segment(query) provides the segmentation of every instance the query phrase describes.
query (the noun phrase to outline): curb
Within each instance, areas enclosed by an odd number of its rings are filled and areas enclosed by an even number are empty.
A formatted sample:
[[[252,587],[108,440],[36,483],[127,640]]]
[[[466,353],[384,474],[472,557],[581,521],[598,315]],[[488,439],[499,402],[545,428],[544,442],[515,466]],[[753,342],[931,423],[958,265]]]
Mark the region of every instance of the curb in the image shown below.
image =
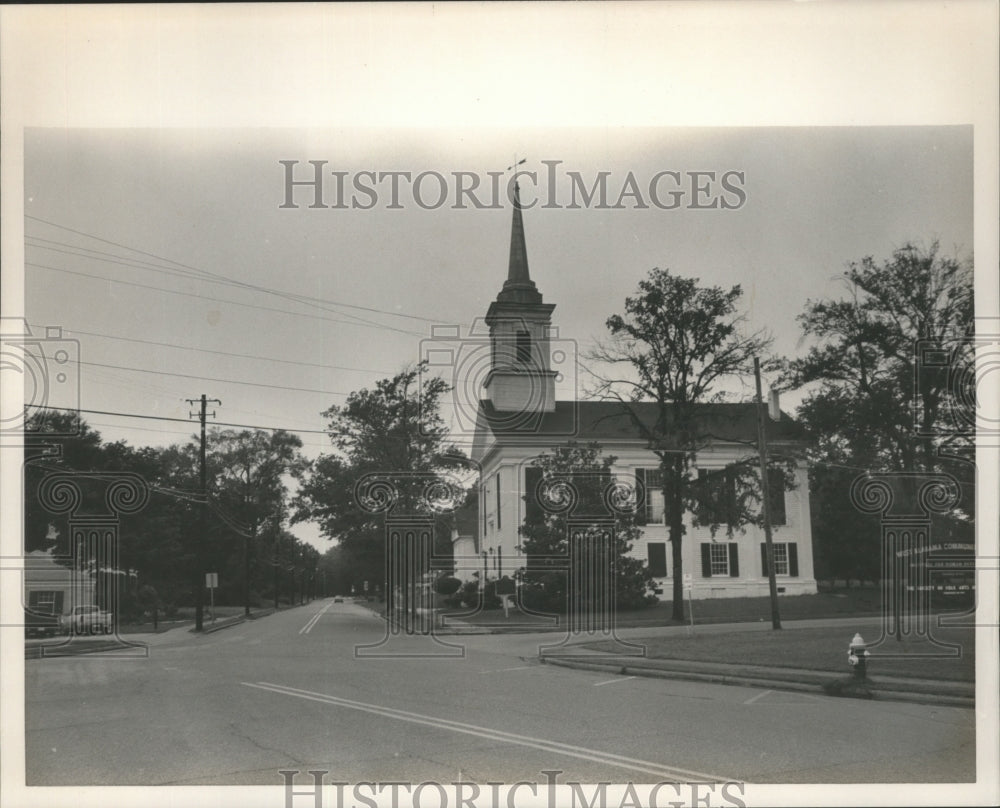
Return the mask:
[[[738,672],[719,672],[661,667],[635,666],[620,662],[544,657],[538,657],[541,663],[563,667],[653,678],[699,681],[721,684],[813,693],[830,696],[852,698],[871,698],[876,700],[909,702],[971,708],[975,707],[975,697],[919,692],[879,687],[876,682],[869,682],[867,690],[868,696],[854,695],[850,693],[832,694],[823,686],[837,679],[831,674],[817,673],[817,678],[822,677],[822,681],[808,682],[793,679],[769,678],[765,675],[754,676]]]
[[[210,634],[245,622],[247,618],[244,614],[234,618],[227,618],[222,621],[219,621],[207,627],[204,625],[200,634]],[[190,629],[192,633],[198,633],[194,629]]]
[[[226,618],[202,629],[201,634],[208,634],[244,623],[248,620],[254,620],[272,615],[277,611],[272,607],[256,611],[251,611],[250,615],[239,615],[234,617]],[[192,628],[191,633],[196,633]]]

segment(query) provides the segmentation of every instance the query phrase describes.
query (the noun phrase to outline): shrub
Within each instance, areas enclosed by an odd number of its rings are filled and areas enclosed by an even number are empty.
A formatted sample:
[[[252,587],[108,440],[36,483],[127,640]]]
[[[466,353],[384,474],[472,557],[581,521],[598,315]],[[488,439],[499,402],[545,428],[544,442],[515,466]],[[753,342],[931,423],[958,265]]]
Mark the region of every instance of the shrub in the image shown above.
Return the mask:
[[[462,587],[462,582],[455,577],[446,575],[438,579],[434,584],[435,591],[439,594],[447,596],[453,595],[459,591]]]

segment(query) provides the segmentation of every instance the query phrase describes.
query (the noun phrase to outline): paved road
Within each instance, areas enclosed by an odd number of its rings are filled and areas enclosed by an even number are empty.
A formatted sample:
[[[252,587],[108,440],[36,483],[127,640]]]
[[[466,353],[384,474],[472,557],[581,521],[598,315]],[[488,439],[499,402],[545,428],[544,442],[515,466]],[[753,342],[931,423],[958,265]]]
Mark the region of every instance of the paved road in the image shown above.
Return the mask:
[[[150,656],[133,660],[98,655],[25,661],[27,785],[82,785],[279,784],[278,769],[320,769],[345,782],[404,780],[544,782],[543,769],[561,770],[561,782],[735,780],[763,783],[906,782],[964,782],[975,776],[974,711],[898,703],[875,703],[700,683],[634,678],[536,664],[531,658],[538,641],[552,642],[552,635],[448,637],[464,646],[464,657],[356,657],[355,645],[377,643],[385,631],[384,623],[361,606],[324,600],[201,637],[179,630],[151,637]],[[426,637],[400,637],[393,650],[410,654],[427,653]]]

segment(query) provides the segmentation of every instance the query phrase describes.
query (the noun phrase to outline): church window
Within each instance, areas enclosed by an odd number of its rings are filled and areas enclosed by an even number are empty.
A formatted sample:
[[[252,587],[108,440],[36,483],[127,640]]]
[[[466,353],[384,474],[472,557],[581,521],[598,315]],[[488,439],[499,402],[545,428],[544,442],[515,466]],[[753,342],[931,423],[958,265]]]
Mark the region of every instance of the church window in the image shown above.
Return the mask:
[[[531,360],[531,338],[529,332],[525,331],[518,331],[516,337],[516,354],[518,363],[523,364],[530,364]]]

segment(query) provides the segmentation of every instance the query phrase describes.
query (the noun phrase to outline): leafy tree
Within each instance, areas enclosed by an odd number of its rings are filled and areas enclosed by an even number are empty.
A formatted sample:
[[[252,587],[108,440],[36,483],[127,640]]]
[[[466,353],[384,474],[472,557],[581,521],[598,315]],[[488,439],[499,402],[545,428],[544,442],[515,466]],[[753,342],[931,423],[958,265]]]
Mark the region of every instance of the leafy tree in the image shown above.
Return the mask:
[[[575,605],[567,603],[568,572],[563,568],[564,562],[552,558],[569,556],[568,518],[585,521],[588,517],[603,520],[613,519],[614,533],[612,552],[615,574],[615,606],[622,609],[637,609],[657,600],[651,593],[653,577],[644,562],[628,555],[640,533],[632,513],[608,510],[604,498],[605,489],[613,482],[612,467],[617,458],[603,455],[598,443],[582,445],[572,441],[540,456],[532,464],[541,470],[541,480],[557,487],[562,480],[573,487],[577,501],[569,511],[542,506],[526,508],[526,519],[519,529],[522,538],[521,549],[529,558],[523,578],[522,594],[528,607],[560,611]],[[530,504],[536,492],[528,491],[525,496]],[[597,521],[588,529],[597,531]],[[588,563],[578,558],[580,564]]]
[[[67,516],[48,512],[38,497],[40,484],[50,474],[80,472],[76,479],[82,494],[80,513],[100,514],[105,511],[104,495],[107,485],[124,472],[135,473],[145,480],[149,490],[149,498],[144,508],[137,513],[123,515],[119,524],[118,569],[138,573],[126,579],[137,586],[152,585],[158,590],[165,605],[189,600],[191,588],[188,572],[192,555],[191,545],[196,513],[193,507],[196,483],[183,471],[191,464],[178,449],[133,448],[123,441],[104,443],[100,434],[74,414],[44,411],[35,414],[26,434],[26,463],[24,471],[25,550],[46,549],[65,560],[73,555]],[[125,613],[133,602],[131,587],[119,587],[119,608]]]
[[[214,515],[229,527],[216,546],[218,563],[230,569],[229,581],[242,582],[242,587],[233,587],[232,596],[249,606],[253,594],[265,586],[268,571],[273,563],[273,548],[264,544],[279,534],[288,496],[288,480],[302,474],[309,465],[300,452],[302,445],[300,437],[282,430],[270,432],[262,430],[213,430],[209,433],[207,459]]]
[[[329,419],[329,433],[334,451],[318,458],[304,476],[296,502],[295,521],[314,519],[327,537],[338,541],[343,550],[342,559],[353,565],[357,579],[381,582],[384,576],[384,514],[369,513],[356,502],[355,486],[365,475],[378,474],[395,485],[401,494],[395,508],[399,512],[429,512],[421,496],[427,480],[461,465],[465,457],[447,442],[447,429],[439,414],[441,397],[451,389],[441,378],[420,375],[425,366],[417,365],[376,383],[375,387],[351,393],[344,405],[331,407],[322,414]],[[450,539],[442,528],[438,541],[450,548]]]
[[[805,357],[789,362],[785,383],[790,386],[815,385],[801,404],[799,416],[814,437],[812,474],[816,492],[814,522],[818,558],[832,575],[876,577],[879,566],[879,546],[872,518],[860,515],[850,502],[850,483],[863,471],[942,471],[954,475],[960,481],[962,498],[956,512],[935,520],[934,532],[943,539],[963,537],[971,541],[974,485],[971,438],[956,431],[955,411],[970,412],[974,399],[973,374],[960,372],[972,363],[973,293],[971,261],[944,257],[936,241],[927,249],[908,243],[880,262],[869,256],[848,264],[841,278],[846,291],[841,299],[810,301],[799,319],[804,335],[815,340]],[[915,491],[904,484],[896,495],[913,499]],[[947,362],[928,363],[928,356],[947,357]]]
[[[753,357],[760,357],[764,371],[776,369],[776,361],[765,355],[772,341],[764,331],[744,334],[745,317],[737,312],[742,287],[699,286],[697,278],[684,278],[656,267],[639,284],[636,295],[625,299],[624,313],[611,316],[606,322],[612,338],[591,353],[592,360],[622,369],[614,375],[595,375],[598,381],[596,395],[619,402],[640,436],[646,439],[659,461],[673,566],[672,619],[684,620],[682,541],[686,529],[682,518],[686,511],[697,511],[700,517],[716,525],[722,518],[715,507],[704,507],[704,501],[711,493],[704,479],[700,482],[690,474],[698,451],[714,439],[706,405],[726,399],[720,385],[752,375]],[[725,518],[730,530],[748,522],[759,522],[760,492],[755,486],[752,460],[738,465],[741,495],[733,499]],[[647,400],[657,404],[654,423],[641,418],[633,404]]]

